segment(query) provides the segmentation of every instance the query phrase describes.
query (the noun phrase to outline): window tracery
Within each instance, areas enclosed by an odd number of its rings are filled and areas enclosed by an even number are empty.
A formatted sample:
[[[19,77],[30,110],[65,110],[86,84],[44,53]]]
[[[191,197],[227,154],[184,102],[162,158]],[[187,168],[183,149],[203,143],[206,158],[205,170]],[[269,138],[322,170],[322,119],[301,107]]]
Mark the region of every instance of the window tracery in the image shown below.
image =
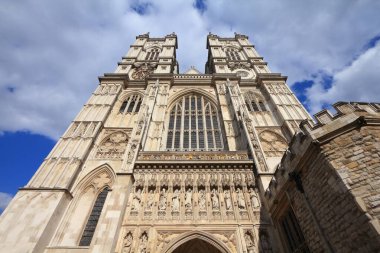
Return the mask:
[[[244,95],[245,99],[246,105],[249,111],[251,112],[268,111],[264,102],[263,99],[258,96],[252,92],[249,92]]]
[[[135,94],[126,98],[122,104],[120,108],[119,113],[123,114],[130,113],[137,113],[139,110],[141,105],[142,99],[142,98],[139,94]]]
[[[240,53],[236,49],[232,48],[228,48],[225,50],[227,58],[230,61],[240,61],[241,59]]]
[[[168,150],[219,150],[223,149],[223,143],[222,138],[221,125],[216,107],[208,99],[201,95],[197,94],[190,94],[179,99],[172,108],[169,114],[169,122],[167,140],[166,146]]]

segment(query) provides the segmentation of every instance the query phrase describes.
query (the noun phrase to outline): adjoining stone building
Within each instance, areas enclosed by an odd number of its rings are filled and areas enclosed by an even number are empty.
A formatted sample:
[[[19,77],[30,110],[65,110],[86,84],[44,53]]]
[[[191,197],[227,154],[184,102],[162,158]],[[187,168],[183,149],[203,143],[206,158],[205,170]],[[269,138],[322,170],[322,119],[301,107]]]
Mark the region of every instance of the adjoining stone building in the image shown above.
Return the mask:
[[[274,224],[287,251],[291,252],[306,245],[311,252],[380,252],[380,105],[376,103],[346,103],[340,102],[333,105],[337,113],[334,117],[326,110],[316,114],[317,125],[306,121],[300,124],[301,129],[293,138],[265,194],[266,201]]]
[[[176,58],[177,35],[170,34],[162,38],[151,38],[148,33],[138,37],[114,72],[99,77],[99,85],[28,184],[19,191],[0,218],[0,252],[42,252],[46,253],[71,252],[175,253],[182,252],[238,253],[271,252],[341,252],[378,250],[379,156],[378,104],[338,104],[336,109],[343,114],[334,118],[325,112],[317,115],[318,125],[314,126],[309,115],[286,84],[286,77],[270,71],[266,63],[244,35],[237,34],[232,38],[224,38],[210,34],[207,38],[208,57],[204,75],[194,68],[180,75]],[[358,118],[367,124],[359,130],[353,127],[355,121],[352,115],[364,114]],[[291,227],[283,226],[287,222],[291,222]],[[351,142],[344,136],[351,136]]]

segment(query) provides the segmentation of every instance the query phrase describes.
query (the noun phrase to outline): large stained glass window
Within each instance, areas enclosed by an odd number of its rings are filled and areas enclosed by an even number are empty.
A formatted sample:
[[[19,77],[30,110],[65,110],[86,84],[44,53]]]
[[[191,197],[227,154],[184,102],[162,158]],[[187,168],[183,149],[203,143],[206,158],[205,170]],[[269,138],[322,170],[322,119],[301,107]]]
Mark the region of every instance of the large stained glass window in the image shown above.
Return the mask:
[[[172,108],[169,115],[169,120],[167,140],[166,146],[167,150],[206,150],[210,151],[215,150],[223,150],[223,141],[222,137],[221,124],[217,110],[215,106],[208,99],[201,95],[197,94],[190,94],[179,99]]]

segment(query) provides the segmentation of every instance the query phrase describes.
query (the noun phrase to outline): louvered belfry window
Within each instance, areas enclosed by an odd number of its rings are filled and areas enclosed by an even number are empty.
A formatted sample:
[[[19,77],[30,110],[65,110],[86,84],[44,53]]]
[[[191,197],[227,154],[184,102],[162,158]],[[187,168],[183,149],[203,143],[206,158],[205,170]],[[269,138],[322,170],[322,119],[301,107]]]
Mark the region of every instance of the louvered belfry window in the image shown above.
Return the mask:
[[[183,97],[178,100],[172,108],[169,115],[169,120],[167,140],[167,144],[166,146],[167,150],[200,150],[222,150],[223,148],[221,125],[216,107],[205,97],[197,94],[192,94]]]
[[[95,202],[89,217],[88,219],[84,230],[80,241],[79,246],[89,246],[91,243],[97,224],[104,205],[104,204],[109,190],[110,189],[106,188],[101,192],[100,192]]]

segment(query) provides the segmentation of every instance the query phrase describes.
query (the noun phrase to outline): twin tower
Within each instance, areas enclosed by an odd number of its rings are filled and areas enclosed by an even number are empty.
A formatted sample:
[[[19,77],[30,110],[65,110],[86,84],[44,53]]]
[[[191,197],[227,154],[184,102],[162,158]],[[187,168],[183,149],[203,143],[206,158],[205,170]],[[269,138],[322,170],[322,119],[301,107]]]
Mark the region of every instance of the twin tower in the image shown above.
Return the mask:
[[[286,83],[286,77],[272,72],[245,35],[236,34],[231,38],[224,38],[211,34],[207,36],[208,57],[204,75],[193,68],[183,74],[178,73],[178,64],[176,59],[177,37],[174,33],[161,38],[152,38],[147,34],[138,36],[125,57],[119,62],[115,72],[99,77],[99,85],[27,185],[20,189],[0,218],[0,252],[42,252],[46,253],[81,252],[159,253],[176,252],[222,253],[287,252],[280,240],[269,214],[264,195],[293,135],[298,131],[301,121],[311,118]]]

